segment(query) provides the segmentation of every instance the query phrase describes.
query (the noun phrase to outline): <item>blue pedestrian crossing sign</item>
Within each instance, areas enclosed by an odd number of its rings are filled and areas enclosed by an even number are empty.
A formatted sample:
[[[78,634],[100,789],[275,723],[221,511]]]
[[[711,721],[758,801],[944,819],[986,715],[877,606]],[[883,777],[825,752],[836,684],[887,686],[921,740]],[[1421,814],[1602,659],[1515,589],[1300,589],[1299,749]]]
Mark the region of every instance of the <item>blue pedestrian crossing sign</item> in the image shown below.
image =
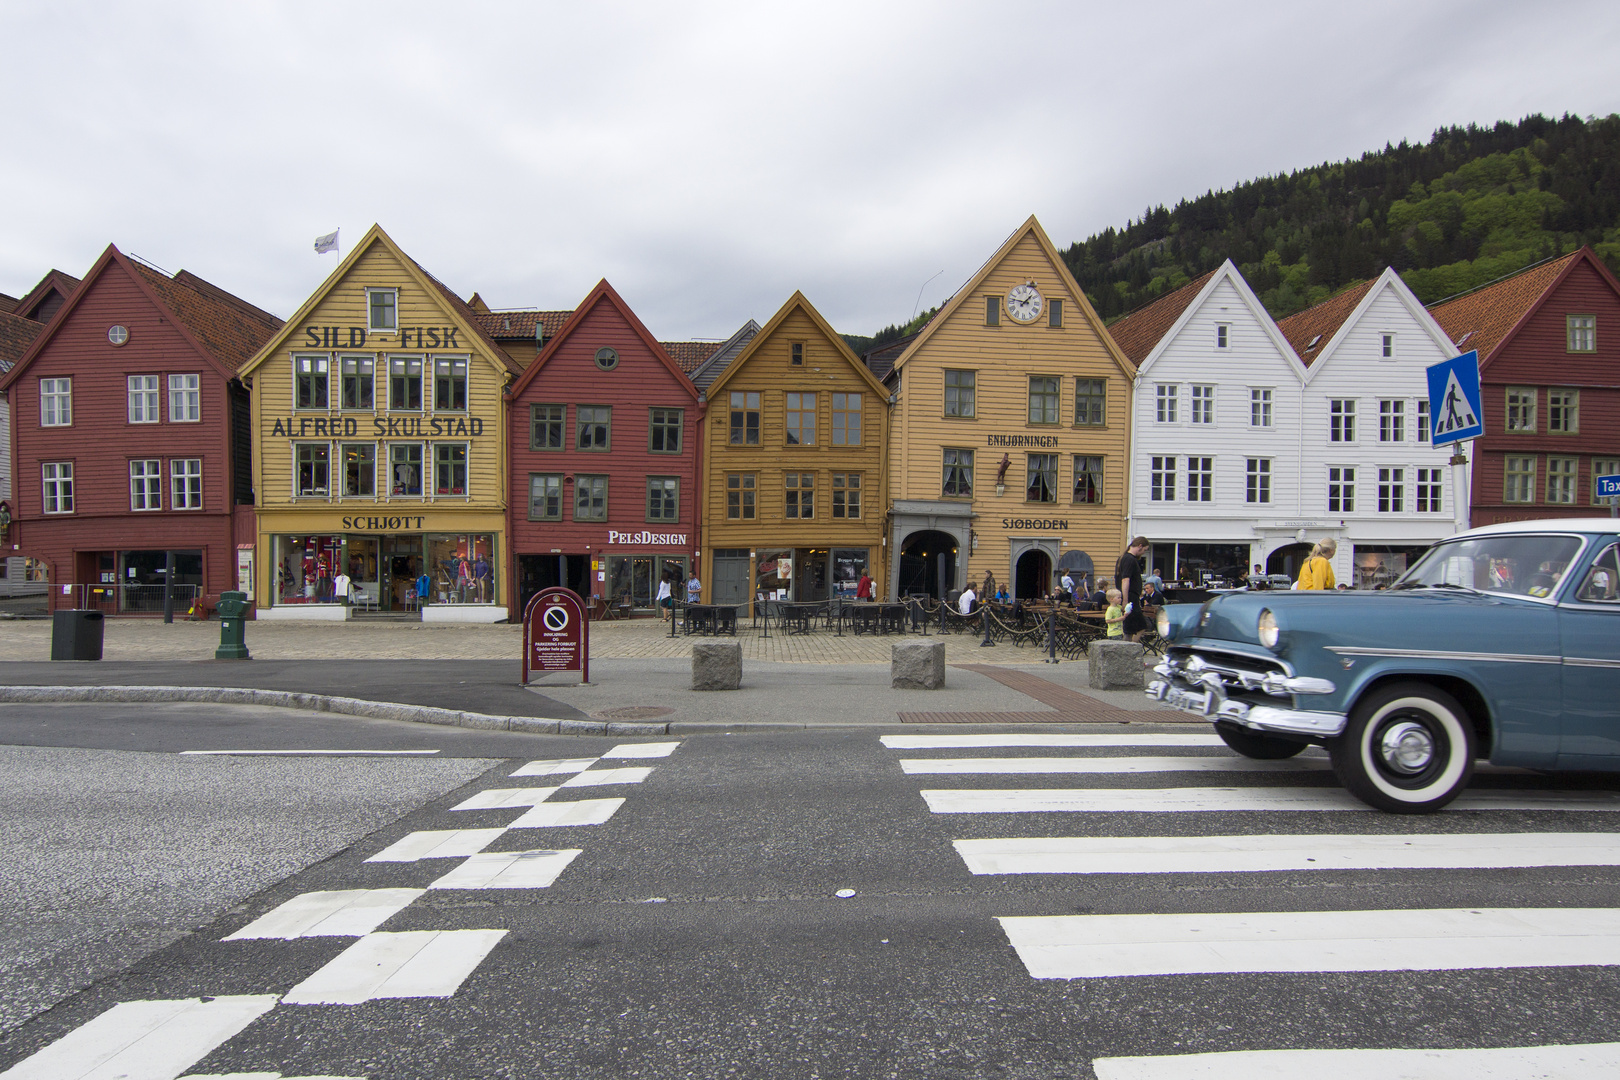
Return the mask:
[[[1437,446],[1482,436],[1484,432],[1482,398],[1477,351],[1470,351],[1427,368],[1432,445]]]

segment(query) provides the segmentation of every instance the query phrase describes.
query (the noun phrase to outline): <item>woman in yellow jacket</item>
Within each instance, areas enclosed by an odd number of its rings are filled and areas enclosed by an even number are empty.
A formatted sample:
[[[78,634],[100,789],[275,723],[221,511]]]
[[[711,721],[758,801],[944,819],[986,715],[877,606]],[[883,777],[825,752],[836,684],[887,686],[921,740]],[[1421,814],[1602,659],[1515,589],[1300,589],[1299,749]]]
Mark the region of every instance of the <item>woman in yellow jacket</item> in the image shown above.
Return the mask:
[[[1302,567],[1296,588],[1300,590],[1333,590],[1337,586],[1331,560],[1336,553],[1336,541],[1331,538],[1324,538],[1316,544]]]

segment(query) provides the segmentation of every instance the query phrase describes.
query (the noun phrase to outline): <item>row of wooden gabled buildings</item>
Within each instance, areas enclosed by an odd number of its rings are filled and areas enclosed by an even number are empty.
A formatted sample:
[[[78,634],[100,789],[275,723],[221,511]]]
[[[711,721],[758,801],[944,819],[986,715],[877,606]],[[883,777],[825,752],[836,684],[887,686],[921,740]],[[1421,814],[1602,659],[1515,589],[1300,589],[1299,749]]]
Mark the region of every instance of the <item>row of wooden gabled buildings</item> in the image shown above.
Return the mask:
[[[610,607],[649,608],[665,582],[679,594],[694,575],[707,602],[851,597],[867,575],[879,596],[944,594],[990,575],[1018,596],[1045,593],[1063,572],[1108,577],[1128,535],[1150,531],[1159,573],[1192,578],[1256,564],[1290,569],[1303,535],[1377,536],[1379,549],[1413,549],[1469,521],[1469,503],[1492,516],[1606,511],[1597,504],[1493,499],[1483,491],[1535,453],[1542,476],[1524,491],[1562,496],[1542,481],[1578,445],[1577,483],[1620,445],[1612,415],[1620,369],[1612,336],[1552,337],[1617,322],[1620,286],[1585,250],[1425,313],[1394,274],[1289,320],[1315,330],[1297,342],[1271,322],[1230,264],[1105,329],[1037,221],[1028,219],[915,335],[859,357],[798,292],[762,325],[750,320],[724,341],[660,342],[605,280],[571,310],[491,311],[476,293],[463,300],[374,227],[285,322],[185,271],[170,275],[109,247],[81,281],[54,272],[23,298],[0,298],[0,386],[10,413],[6,573],[46,583],[51,606],[154,612],[170,578],[183,596],[247,590],[259,618],[343,619],[373,614],[460,622],[509,619],[538,589],[565,585]],[[1479,344],[1485,367],[1488,431],[1463,492],[1418,512],[1417,469],[1437,469],[1417,440],[1417,390],[1402,390],[1422,364]],[[1358,399],[1369,464],[1347,465],[1351,447],[1307,448],[1312,367],[1349,381],[1334,402]],[[1318,471],[1370,467],[1360,504],[1319,505]],[[1411,417],[1400,450],[1370,436],[1396,397]],[[1581,394],[1577,438],[1554,439],[1551,409],[1569,417],[1568,389]],[[1397,336],[1399,356],[1355,357],[1360,334]],[[1526,388],[1537,387],[1540,429],[1524,429]],[[1411,486],[1394,511],[1388,498],[1392,468]],[[1247,481],[1262,460],[1266,491]]]

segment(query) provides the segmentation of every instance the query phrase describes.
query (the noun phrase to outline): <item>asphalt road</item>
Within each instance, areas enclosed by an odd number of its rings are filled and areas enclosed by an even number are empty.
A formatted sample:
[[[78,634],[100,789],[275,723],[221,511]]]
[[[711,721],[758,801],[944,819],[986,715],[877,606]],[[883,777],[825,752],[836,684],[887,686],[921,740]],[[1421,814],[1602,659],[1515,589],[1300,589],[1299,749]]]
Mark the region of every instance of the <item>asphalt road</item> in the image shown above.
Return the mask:
[[[1525,1047],[1605,1044],[1620,1021],[1620,937],[1609,914],[1620,878],[1620,792],[1610,780],[1485,772],[1456,809],[1430,818],[1397,818],[1359,809],[1336,789],[1320,758],[1249,764],[1184,727],[1124,731],[1110,724],[1098,746],[884,745],[880,731],[823,730],[642,740],[536,738],[501,761],[415,757],[202,759],[265,794],[234,817],[256,824],[282,791],[306,833],[285,854],[304,868],[231,899],[219,888],[214,917],[14,1029],[0,1044],[0,1067],[54,1077],[52,1061],[105,1050],[158,1003],[201,999],[163,1031],[166,1050],[187,1058],[162,1076],[276,1071],[287,1077],[1119,1077],[1123,1057],[1165,1058],[1218,1052],[1410,1049],[1498,1054]],[[174,753],[25,750],[11,756],[71,754],[56,766],[81,778],[59,796],[42,784],[2,805],[44,847],[71,833],[54,818],[116,775],[172,796],[149,808],[131,796],[122,811],[142,821],[130,852],[234,808],[177,786],[175,771],[199,763]],[[1354,1055],[1330,1069],[1334,1076],[1392,1076]],[[372,913],[330,907],[345,890],[362,890]],[[43,870],[5,858],[12,889]],[[1601,1047],[1566,1076],[1604,1075]],[[316,811],[339,791],[354,805],[347,814]],[[210,1028],[205,1018],[234,1007],[240,1021]],[[93,896],[78,912],[86,921],[109,904]],[[1330,1070],[1312,1056],[1291,1075]]]

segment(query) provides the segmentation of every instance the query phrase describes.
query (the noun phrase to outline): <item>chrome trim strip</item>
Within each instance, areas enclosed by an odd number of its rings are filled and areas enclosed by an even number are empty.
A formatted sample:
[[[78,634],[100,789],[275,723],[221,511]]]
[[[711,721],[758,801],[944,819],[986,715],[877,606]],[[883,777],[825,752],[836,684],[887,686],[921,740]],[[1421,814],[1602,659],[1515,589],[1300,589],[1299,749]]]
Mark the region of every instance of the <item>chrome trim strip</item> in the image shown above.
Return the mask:
[[[1346,714],[1285,709],[1226,699],[1218,687],[1207,685],[1204,691],[1182,689],[1165,680],[1154,680],[1146,690],[1147,696],[1182,711],[1205,717],[1214,721],[1223,720],[1262,732],[1297,734],[1326,738],[1332,738],[1342,733],[1347,723]]]
[[[1603,668],[1615,668],[1620,669],[1620,660],[1588,658],[1565,657],[1562,662],[1567,666]]]
[[[1433,660],[1456,660],[1460,661],[1538,664],[1559,664],[1563,662],[1562,657],[1545,655],[1447,651],[1443,650],[1424,650],[1326,646],[1325,650],[1346,656],[1383,657],[1400,657]]]

